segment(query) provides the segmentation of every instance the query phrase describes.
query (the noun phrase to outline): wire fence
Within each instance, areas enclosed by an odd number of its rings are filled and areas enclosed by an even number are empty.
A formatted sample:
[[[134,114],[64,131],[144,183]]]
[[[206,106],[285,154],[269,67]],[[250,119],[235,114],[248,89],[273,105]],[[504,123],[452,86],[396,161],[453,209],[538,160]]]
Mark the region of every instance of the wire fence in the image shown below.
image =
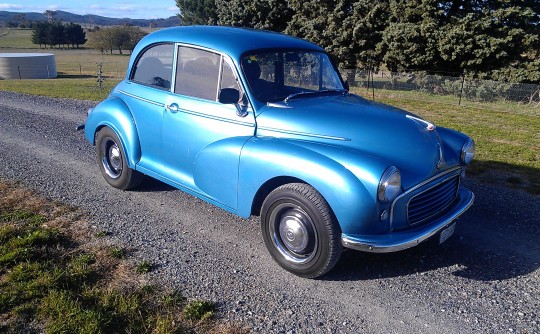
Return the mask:
[[[40,79],[67,78],[96,78],[100,75],[107,78],[116,79],[124,78],[126,65],[118,62],[112,62],[84,63],[58,63],[54,65],[42,65],[38,64],[30,65],[26,64],[20,65],[6,65],[0,64],[0,79],[15,79],[19,80],[28,79]]]
[[[457,76],[433,75],[422,72],[395,72],[346,69],[341,71],[351,86],[366,90],[363,95],[376,99],[378,95],[390,95],[405,98],[432,100],[436,97],[438,102],[453,103],[460,105],[489,105],[491,109],[503,109],[511,111],[512,106],[517,107],[526,113],[534,115],[540,115],[540,85],[520,83],[510,83],[497,81],[472,79],[465,76]]]
[[[427,100],[439,103],[447,103],[466,106],[472,105],[495,110],[500,110],[540,116],[540,85],[520,83],[511,83],[488,80],[471,79],[463,75],[459,76],[433,75],[422,72],[404,72],[372,71],[364,69],[346,69],[341,71],[344,77],[356,91],[360,91],[362,95],[376,100],[385,97],[394,97],[408,99]],[[121,80],[125,74],[127,62],[92,61],[87,63],[77,62],[58,62],[55,69],[45,66],[42,70],[46,77],[52,78],[56,69],[58,78],[102,78]],[[17,67],[11,74],[11,79],[25,79],[25,73],[39,72],[38,65],[32,65],[32,69]]]
[[[58,71],[58,75],[60,78],[65,77],[83,78],[94,77],[98,77],[99,71],[103,77],[118,79],[120,79],[124,77],[127,64],[123,63],[106,61],[99,61],[101,62],[78,63],[57,63]]]

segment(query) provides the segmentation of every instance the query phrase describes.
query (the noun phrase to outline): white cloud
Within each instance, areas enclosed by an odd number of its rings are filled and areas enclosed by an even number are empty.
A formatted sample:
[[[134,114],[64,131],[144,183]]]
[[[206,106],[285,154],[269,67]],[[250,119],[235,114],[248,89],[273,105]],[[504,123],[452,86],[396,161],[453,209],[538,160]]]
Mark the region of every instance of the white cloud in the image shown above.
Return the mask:
[[[0,9],[5,10],[20,10],[26,7],[16,4],[2,3],[0,3]]]

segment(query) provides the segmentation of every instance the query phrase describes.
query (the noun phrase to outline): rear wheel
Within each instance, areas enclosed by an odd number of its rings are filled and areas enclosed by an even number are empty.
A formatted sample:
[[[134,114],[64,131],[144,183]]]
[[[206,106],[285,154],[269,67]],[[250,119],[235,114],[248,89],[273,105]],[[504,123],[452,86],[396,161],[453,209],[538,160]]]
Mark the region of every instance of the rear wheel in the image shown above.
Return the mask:
[[[268,195],[263,204],[261,214],[261,226],[264,241],[270,253],[277,263],[285,269],[299,276],[313,278],[323,275],[334,267],[338,260],[342,251],[341,238],[341,232],[325,199],[311,186],[301,183],[290,183],[277,188]]]
[[[103,127],[97,134],[96,139],[97,159],[101,173],[107,182],[113,187],[126,190],[131,189],[139,185],[142,180],[143,175],[139,172],[129,168],[126,159],[125,151],[119,138],[113,130],[107,127]]]

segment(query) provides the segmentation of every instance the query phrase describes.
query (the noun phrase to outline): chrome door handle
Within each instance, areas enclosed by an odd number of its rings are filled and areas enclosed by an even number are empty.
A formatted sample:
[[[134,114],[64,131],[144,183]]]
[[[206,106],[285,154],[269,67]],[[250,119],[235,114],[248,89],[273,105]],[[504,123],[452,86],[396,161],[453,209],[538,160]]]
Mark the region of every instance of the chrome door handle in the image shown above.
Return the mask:
[[[173,103],[171,104],[166,106],[166,109],[170,111],[171,113],[175,113],[179,111],[180,109],[178,105],[179,104]]]

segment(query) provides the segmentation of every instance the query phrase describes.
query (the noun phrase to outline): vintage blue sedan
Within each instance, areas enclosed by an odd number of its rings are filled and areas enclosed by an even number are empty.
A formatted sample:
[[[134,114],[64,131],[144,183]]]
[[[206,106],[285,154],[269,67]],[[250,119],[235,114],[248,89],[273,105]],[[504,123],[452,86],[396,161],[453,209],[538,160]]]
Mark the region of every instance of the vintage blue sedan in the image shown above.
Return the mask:
[[[133,52],[125,79],[114,88],[108,98],[89,111],[85,127],[85,138],[96,147],[98,164],[104,178],[112,186],[121,189],[134,189],[146,174],[240,216],[260,215],[263,239],[270,253],[281,267],[299,276],[313,278],[324,274],[334,267],[344,247],[369,252],[394,252],[414,246],[432,237],[444,242],[454,231],[455,220],[473,204],[474,195],[460,184],[475,153],[474,141],[462,133],[439,127],[408,112],[366,100],[349,92],[336,67],[324,49],[307,41],[282,34],[248,29],[202,26],[165,29],[152,33],[141,40]]]

